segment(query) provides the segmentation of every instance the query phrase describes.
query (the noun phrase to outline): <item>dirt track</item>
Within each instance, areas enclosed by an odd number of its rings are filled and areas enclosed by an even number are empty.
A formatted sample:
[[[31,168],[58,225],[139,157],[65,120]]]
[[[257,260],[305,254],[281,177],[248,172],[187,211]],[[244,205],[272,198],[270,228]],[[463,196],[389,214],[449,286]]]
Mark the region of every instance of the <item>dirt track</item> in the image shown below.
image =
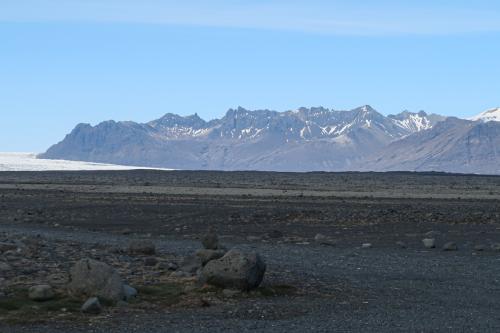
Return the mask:
[[[256,248],[264,254],[270,268],[269,280],[297,285],[311,292],[304,295],[259,300],[243,300],[236,305],[174,311],[168,314],[153,313],[137,318],[124,318],[121,325],[111,320],[101,327],[102,331],[124,331],[126,322],[140,331],[160,332],[167,328],[173,331],[242,331],[246,330],[269,331],[414,331],[500,331],[499,253],[491,250],[476,253],[474,246],[482,243],[487,246],[500,241],[500,177],[458,176],[434,174],[306,174],[132,171],[126,172],[0,173],[0,230],[22,233],[40,233],[53,240],[70,238],[82,242],[125,242],[129,236],[119,234],[125,228],[140,235],[149,234],[165,252],[184,254],[195,246],[197,239],[209,225],[214,225],[227,244]],[[458,242],[459,252],[423,249],[420,241],[428,231],[435,231],[438,247],[448,241]],[[11,330],[52,331],[62,332],[68,329],[63,322],[43,327],[10,327]],[[313,239],[318,232],[337,240],[336,247],[316,245]],[[403,250],[394,244],[404,240],[408,248]],[[372,249],[360,249],[361,243],[373,243]],[[71,326],[72,330],[87,330],[86,326]],[[247,236],[257,237],[248,242]]]

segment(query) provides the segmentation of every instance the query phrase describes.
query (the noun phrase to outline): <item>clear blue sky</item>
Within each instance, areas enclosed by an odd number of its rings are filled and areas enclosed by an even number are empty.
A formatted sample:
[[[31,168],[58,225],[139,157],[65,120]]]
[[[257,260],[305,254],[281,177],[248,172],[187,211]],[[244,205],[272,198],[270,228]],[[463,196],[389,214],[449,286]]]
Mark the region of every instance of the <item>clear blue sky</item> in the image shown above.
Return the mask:
[[[266,108],[282,111],[303,106],[322,106],[346,110],[368,103],[384,114],[396,113],[406,109],[466,117],[500,105],[500,1],[428,0],[413,1],[377,0],[341,1],[299,0],[214,0],[210,1],[128,0],[0,0],[0,151],[43,151],[50,145],[59,141],[79,122],[97,123],[107,119],[149,121],[169,112],[185,115],[197,112],[204,119],[220,118],[229,107]]]

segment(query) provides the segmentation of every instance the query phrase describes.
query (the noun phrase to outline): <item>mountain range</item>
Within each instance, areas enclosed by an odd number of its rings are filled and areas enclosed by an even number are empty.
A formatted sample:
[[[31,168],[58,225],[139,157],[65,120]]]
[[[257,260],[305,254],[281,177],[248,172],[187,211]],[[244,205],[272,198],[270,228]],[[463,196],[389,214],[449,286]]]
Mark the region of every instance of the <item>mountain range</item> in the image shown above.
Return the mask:
[[[185,117],[170,113],[148,123],[105,121],[95,126],[80,124],[59,143],[51,147],[39,157],[50,159],[59,159],[181,169],[300,171],[387,171],[391,170],[430,171],[500,174],[500,109],[492,109],[468,120],[425,113],[421,111],[417,113],[406,111],[396,115],[385,116],[366,105],[349,111],[330,110],[322,107],[306,108],[283,112],[264,110],[250,111],[240,107],[228,110],[224,117],[208,121],[203,120],[196,114]]]

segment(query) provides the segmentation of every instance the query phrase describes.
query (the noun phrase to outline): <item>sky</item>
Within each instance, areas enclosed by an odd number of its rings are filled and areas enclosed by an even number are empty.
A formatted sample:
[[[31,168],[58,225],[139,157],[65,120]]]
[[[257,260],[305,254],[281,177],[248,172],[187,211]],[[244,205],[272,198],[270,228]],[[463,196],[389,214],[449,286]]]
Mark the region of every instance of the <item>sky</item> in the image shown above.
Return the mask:
[[[346,1],[328,0],[213,0],[209,1],[131,0],[0,0],[0,151],[44,152],[50,145],[58,142],[79,123],[95,124],[108,119],[145,122],[158,118],[168,112],[186,115],[196,113],[207,120],[223,116],[228,109],[240,106],[250,109],[271,109],[279,111],[315,106],[345,110],[368,104],[384,114],[394,114],[406,109],[468,118],[487,109],[500,106],[500,1],[470,0],[357,0]]]

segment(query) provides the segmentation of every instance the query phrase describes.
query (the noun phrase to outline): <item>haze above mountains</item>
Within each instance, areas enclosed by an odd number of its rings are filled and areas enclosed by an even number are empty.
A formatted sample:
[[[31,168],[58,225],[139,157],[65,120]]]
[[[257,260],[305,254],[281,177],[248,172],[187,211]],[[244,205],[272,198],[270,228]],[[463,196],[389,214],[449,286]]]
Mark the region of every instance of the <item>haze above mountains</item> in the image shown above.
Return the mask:
[[[39,157],[50,159],[60,159],[152,167],[184,169],[241,170],[300,171],[435,171],[470,173],[500,174],[500,109],[488,110],[468,120],[422,112],[414,113],[406,111],[396,115],[385,116],[367,105],[348,111],[337,111],[320,107],[281,112],[266,110],[249,111],[243,108],[231,109],[220,119],[205,121],[196,114],[184,117],[170,113],[159,119],[146,123],[105,121],[95,126],[80,124],[59,143],[51,147]]]

